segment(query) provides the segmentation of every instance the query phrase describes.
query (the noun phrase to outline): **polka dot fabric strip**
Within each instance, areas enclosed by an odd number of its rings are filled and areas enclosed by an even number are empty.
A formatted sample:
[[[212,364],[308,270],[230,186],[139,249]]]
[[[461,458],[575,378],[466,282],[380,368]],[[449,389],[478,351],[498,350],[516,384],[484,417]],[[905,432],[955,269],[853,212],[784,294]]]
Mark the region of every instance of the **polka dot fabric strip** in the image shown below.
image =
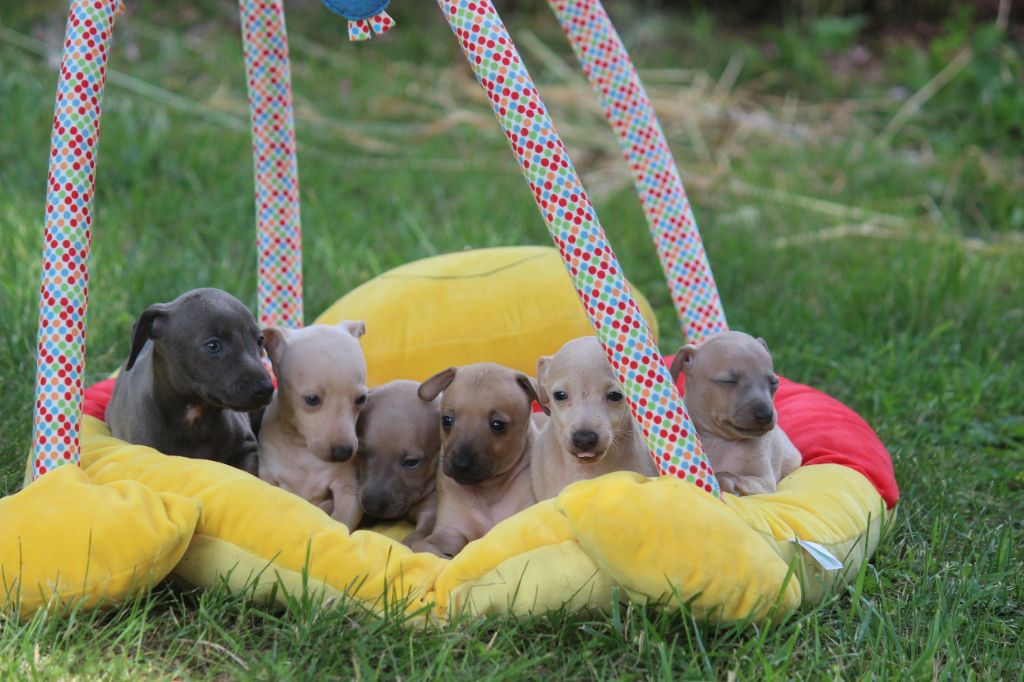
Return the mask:
[[[687,341],[695,344],[708,336],[727,330],[726,319],[692,210],[672,155],[651,103],[625,48],[600,0],[548,0],[568,37],[589,81],[599,96],[602,108],[616,134],[634,180]]]
[[[584,307],[607,354],[661,472],[684,479],[715,496],[720,496],[717,484],[682,403],[602,229],[534,85],[490,0],[437,0],[485,92],[513,150]]]
[[[261,324],[300,327],[303,322],[301,235],[298,174],[288,46],[282,0],[239,0],[251,118],[255,175],[258,260],[258,291],[259,319]]]
[[[54,113],[48,178],[38,333],[35,411],[33,430],[34,478],[67,463],[78,463],[84,363],[86,313],[88,297],[88,272],[100,113],[110,43],[115,17],[120,9],[120,0],[74,0],[69,9]]]

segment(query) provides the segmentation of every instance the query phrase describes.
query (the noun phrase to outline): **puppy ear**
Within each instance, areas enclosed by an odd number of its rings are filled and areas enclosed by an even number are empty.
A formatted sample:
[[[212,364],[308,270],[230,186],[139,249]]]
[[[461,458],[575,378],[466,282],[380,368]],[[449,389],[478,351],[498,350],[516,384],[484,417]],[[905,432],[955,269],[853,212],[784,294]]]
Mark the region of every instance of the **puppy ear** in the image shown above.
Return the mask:
[[[287,342],[288,330],[280,327],[269,327],[262,330],[264,341],[264,347],[268,356],[273,364],[278,364],[283,356],[284,348]]]
[[[432,401],[444,390],[450,385],[456,376],[457,368],[450,367],[436,374],[420,384],[417,393],[420,399],[426,402]]]
[[[366,326],[364,321],[361,320],[357,321],[345,320],[336,325],[357,339],[364,335],[366,332]]]
[[[551,415],[550,406],[551,398],[545,386],[547,379],[547,373],[548,365],[553,356],[542,356],[538,359],[536,372],[537,376],[537,401],[546,415]]]
[[[125,371],[130,371],[147,340],[160,338],[164,329],[166,320],[169,311],[167,304],[154,304],[145,310],[133,326],[133,332],[129,357],[125,367]]]
[[[679,349],[675,356],[672,364],[670,368],[670,373],[674,383],[677,381],[680,374],[687,374],[691,372],[695,364],[696,347],[692,344],[688,344]]]
[[[540,402],[538,394],[537,385],[534,379],[520,372],[515,372],[515,381],[522,389],[529,399],[530,403],[534,401]]]
[[[756,340],[767,352],[771,353],[771,352],[765,340],[761,337],[757,337]]]

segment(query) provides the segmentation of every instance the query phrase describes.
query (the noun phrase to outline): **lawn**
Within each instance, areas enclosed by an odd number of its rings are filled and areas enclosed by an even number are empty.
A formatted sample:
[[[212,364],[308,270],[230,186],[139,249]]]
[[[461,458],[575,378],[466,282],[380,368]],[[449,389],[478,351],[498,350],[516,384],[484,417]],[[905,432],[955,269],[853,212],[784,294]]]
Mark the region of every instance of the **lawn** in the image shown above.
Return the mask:
[[[344,605],[322,608],[311,599],[272,609],[219,588],[197,593],[169,584],[110,613],[0,621],[0,678],[451,678],[797,678],[1020,679],[1024,622],[1024,283],[1024,58],[1019,45],[994,23],[962,15],[922,33],[829,17],[778,25],[731,27],[719,19],[615,1],[608,6],[657,106],[687,184],[731,326],[766,337],[782,374],[815,385],[854,407],[873,425],[892,453],[902,496],[892,532],[854,583],[776,626],[709,626],[678,612],[610,605],[608,614],[553,613],[534,618],[491,619],[417,631]],[[312,0],[288,2],[298,132],[307,319],[368,278],[409,260],[468,247],[550,243],[510,152],[446,25],[430,3],[394,3],[398,28],[384,39],[349,45],[340,22]],[[131,323],[143,308],[197,286],[218,286],[255,305],[252,169],[238,19],[233,3],[198,0],[189,4],[131,3],[118,24],[106,96],[97,182],[88,328],[89,381],[113,370],[127,354]],[[36,316],[47,155],[64,11],[60,2],[0,3],[0,373],[0,496],[18,491],[30,436]],[[506,17],[628,275],[656,307],[666,353],[683,341],[626,168],[552,16],[538,3],[521,2]]]

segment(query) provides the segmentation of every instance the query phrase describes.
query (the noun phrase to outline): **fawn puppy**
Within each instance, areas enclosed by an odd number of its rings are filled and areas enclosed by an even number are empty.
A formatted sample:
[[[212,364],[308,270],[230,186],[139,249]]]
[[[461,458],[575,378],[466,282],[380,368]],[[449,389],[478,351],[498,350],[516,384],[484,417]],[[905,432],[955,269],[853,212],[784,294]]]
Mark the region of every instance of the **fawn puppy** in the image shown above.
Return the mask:
[[[715,335],[696,345],[686,345],[677,352],[670,370],[674,381],[680,373],[685,374],[685,404],[723,491],[738,495],[744,495],[775,492],[778,482],[802,464],[800,454],[781,428],[777,427],[774,397],[778,383],[766,341],[740,332],[729,331]]]
[[[364,322],[344,321],[337,325],[315,325],[295,330],[273,327],[264,330],[266,345],[278,382],[277,392],[264,414],[259,437],[259,475],[263,480],[294,493],[319,506],[332,517],[354,530],[362,517],[358,494],[357,470],[352,458],[357,448],[356,421],[367,400],[366,365],[358,339],[365,331]]]
[[[658,472],[597,338],[589,336],[570,340],[553,356],[545,356],[538,359],[537,370],[539,402],[551,416],[542,428],[531,462],[531,479],[534,495],[539,500],[555,497],[568,484],[618,470],[630,470],[654,477]]]
[[[441,393],[440,416],[441,462],[437,476],[438,509],[434,529],[428,537],[413,543],[412,548],[417,551],[429,551],[441,556],[454,556],[468,543],[481,537],[497,523],[534,503],[529,471],[532,450],[537,440],[537,428],[531,416],[531,404],[537,397],[533,380],[521,373],[493,363],[480,363],[444,370],[421,384],[418,391],[421,400],[432,401]]]

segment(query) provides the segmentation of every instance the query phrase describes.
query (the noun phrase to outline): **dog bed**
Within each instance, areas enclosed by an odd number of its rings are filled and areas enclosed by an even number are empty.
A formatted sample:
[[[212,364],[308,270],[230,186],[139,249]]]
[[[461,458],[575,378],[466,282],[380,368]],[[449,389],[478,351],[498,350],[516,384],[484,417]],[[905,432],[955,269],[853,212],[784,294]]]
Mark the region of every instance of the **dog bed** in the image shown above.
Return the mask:
[[[412,552],[387,536],[367,529],[352,533],[309,503],[219,463],[167,456],[111,437],[102,417],[114,380],[88,388],[81,466],[94,484],[103,486],[134,481],[153,491],[193,499],[203,509],[190,544],[172,574],[192,584],[207,587],[223,580],[235,589],[254,589],[255,596],[301,592],[305,569],[310,587],[328,596],[350,595],[376,611],[398,603],[406,611],[446,619],[458,614],[536,613],[559,607],[605,609],[616,594],[641,603],[688,604],[697,617],[718,622],[785,614],[821,599],[835,581],[845,581],[875,549],[898,496],[889,454],[867,424],[846,406],[815,389],[783,378],[776,398],[780,423],[803,455],[803,465],[783,481],[776,494],[717,500],[675,477],[645,478],[627,471],[571,485],[558,497],[538,504],[501,523],[450,561]],[[828,570],[813,556],[818,546],[842,562],[842,569]]]
[[[574,484],[553,500],[545,501],[506,520],[450,561],[414,553],[383,533],[363,529],[352,533],[311,504],[220,463],[168,456],[112,438],[103,418],[114,380],[103,381],[86,390],[81,464],[91,485],[140,484],[155,494],[193,501],[202,511],[181,560],[163,569],[194,585],[207,586],[223,580],[236,589],[255,588],[255,594],[277,596],[302,590],[304,569],[310,585],[329,596],[349,595],[377,610],[399,603],[405,611],[446,619],[458,614],[528,613],[562,607],[606,608],[615,594],[643,603],[688,604],[697,616],[710,620],[763,619],[819,600],[836,580],[843,581],[873,552],[898,496],[890,455],[869,426],[852,410],[813,388],[783,379],[776,400],[780,423],[803,455],[803,466],[782,481],[776,494],[719,500],[676,477],[647,478],[624,472]],[[424,378],[438,367],[477,360],[479,339],[470,336],[447,355],[422,340],[455,329],[488,328],[492,315],[508,316],[510,311],[482,305],[467,307],[467,319],[415,314],[424,301],[436,298],[465,273],[474,283],[470,289],[490,301],[516,267],[480,272],[480,260],[440,256],[400,268],[349,294],[327,310],[320,321],[360,317],[378,307],[402,325],[410,346],[393,345],[377,355],[369,345],[375,333],[389,328],[371,317],[366,337],[368,369],[378,380],[391,376],[388,365],[397,353],[407,376]],[[522,330],[513,345],[521,354],[502,359],[529,372],[538,354],[552,352],[567,339],[579,335],[576,298],[569,293],[563,308],[551,307],[553,322]],[[523,250],[520,255],[543,254],[525,262],[513,249],[498,250],[513,263],[531,262],[530,285],[542,287],[550,280],[565,283],[560,260],[542,256],[552,249]],[[130,544],[134,530],[117,534]],[[829,555],[839,560],[841,569],[829,564]]]

